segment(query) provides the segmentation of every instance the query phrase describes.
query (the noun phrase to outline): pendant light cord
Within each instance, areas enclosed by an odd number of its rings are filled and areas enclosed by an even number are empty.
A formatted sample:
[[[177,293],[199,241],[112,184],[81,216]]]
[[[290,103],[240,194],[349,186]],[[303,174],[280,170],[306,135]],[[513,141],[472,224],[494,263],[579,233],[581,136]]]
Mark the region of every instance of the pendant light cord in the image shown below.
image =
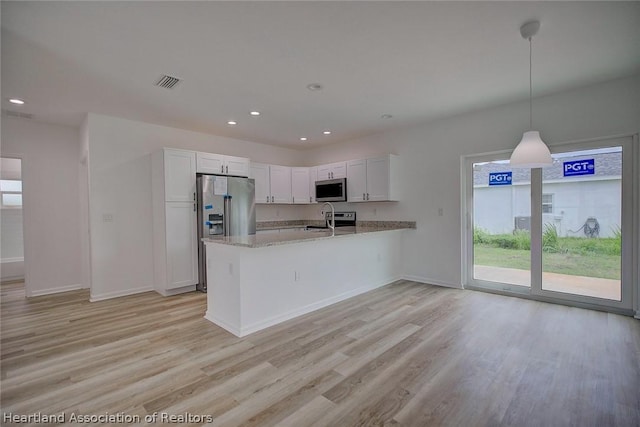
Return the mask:
[[[529,87],[530,91],[529,95],[530,101],[530,126],[529,130],[533,130],[532,121],[532,39],[533,38],[529,37],[530,56],[529,79]]]

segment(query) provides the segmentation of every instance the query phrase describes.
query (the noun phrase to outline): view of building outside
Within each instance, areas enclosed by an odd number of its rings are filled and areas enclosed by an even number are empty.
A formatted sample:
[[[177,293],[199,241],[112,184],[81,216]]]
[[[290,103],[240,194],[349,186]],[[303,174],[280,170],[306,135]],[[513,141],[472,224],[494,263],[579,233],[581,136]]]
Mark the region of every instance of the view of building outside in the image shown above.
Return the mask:
[[[621,209],[621,192],[622,156],[620,151],[588,155],[557,157],[553,166],[543,169],[544,190],[543,195],[543,224],[550,224],[556,227],[559,237],[613,237],[620,227]],[[519,169],[511,170],[507,161],[479,164],[474,165],[474,218],[475,226],[490,234],[511,233],[515,230],[522,229],[529,230],[530,218],[530,170]],[[594,159],[595,163],[594,174],[571,176],[564,176],[563,164],[567,162]],[[512,172],[512,180],[510,184],[502,185],[489,185],[489,173]]]
[[[542,209],[543,237],[543,289],[616,300],[620,300],[621,252],[621,202],[622,152],[620,147],[609,148],[553,155],[554,165],[543,170]],[[530,286],[530,250],[531,200],[530,169],[510,169],[508,160],[473,164],[474,252],[474,277],[478,279],[526,286]]]

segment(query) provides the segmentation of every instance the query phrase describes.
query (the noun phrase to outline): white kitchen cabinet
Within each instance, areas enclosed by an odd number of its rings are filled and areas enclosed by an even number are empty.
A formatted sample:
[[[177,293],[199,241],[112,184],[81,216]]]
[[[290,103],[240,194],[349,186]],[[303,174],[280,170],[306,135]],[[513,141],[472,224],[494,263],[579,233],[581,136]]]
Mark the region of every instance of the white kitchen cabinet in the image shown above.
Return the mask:
[[[354,160],[347,162],[347,190],[349,202],[374,201],[393,201],[398,199],[397,189],[398,181],[396,177],[398,171],[397,164],[397,156],[393,155],[387,155],[380,157],[365,159]]]
[[[310,203],[316,203],[315,192],[315,183],[317,179],[317,167],[310,167],[309,170],[309,187]]]
[[[165,296],[194,290],[198,281],[197,254],[196,205],[195,199],[196,157],[195,152],[171,149],[164,149],[152,154],[152,213],[153,235],[154,283],[155,290]]]
[[[310,189],[309,168],[305,167],[292,167],[291,172],[292,202],[295,204],[307,204],[311,203]]]
[[[255,183],[255,197],[256,203],[261,204],[270,203],[271,199],[270,186],[270,180],[269,175],[270,169],[268,164],[256,163],[252,162],[250,166],[250,172],[249,177],[254,179]]]
[[[271,165],[259,163],[251,163],[250,170],[250,178],[255,179],[255,184],[256,204],[263,204],[270,203],[288,204],[292,203],[291,174],[291,168],[285,166]]]
[[[322,165],[317,167],[317,180],[322,180],[344,178],[347,176],[347,171],[346,162],[331,163],[333,164]]]
[[[166,219],[166,248],[167,272],[166,289],[173,289],[196,284],[198,281],[197,258],[197,243],[196,214],[193,202],[167,202],[165,205]]]
[[[274,203],[288,204],[292,203],[291,172],[291,168],[286,166],[270,165],[270,182],[271,202]]]
[[[171,149],[164,149],[157,154],[161,157],[163,168],[164,196],[166,201],[194,201],[196,179],[195,164],[196,159],[195,153],[191,151]]]
[[[200,173],[236,176],[249,177],[249,172],[250,162],[248,158],[237,157],[210,153],[198,152],[196,155],[196,171]]]

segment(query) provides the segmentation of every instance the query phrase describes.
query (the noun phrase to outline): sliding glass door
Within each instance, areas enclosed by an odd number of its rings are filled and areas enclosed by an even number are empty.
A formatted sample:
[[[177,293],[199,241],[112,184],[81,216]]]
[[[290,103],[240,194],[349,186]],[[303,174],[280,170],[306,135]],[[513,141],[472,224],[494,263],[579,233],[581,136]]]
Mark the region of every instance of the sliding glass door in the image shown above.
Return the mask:
[[[534,295],[547,299],[623,309],[631,309],[633,212],[632,137],[601,141],[567,144],[552,147],[553,166],[543,169],[525,170],[509,169],[508,154],[472,157],[465,160],[466,247],[465,276],[467,286]]]

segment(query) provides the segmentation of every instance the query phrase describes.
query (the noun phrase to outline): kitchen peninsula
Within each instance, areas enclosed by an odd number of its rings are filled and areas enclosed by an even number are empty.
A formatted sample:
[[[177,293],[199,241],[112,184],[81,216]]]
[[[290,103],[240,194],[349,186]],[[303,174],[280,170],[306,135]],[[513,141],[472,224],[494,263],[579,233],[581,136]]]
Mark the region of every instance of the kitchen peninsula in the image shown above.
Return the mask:
[[[415,228],[415,223],[397,223],[392,226],[360,227],[347,231],[336,229],[335,236],[329,231],[283,231],[279,233],[208,238],[203,239],[206,246],[208,286],[206,319],[240,337],[382,286],[399,279],[401,272],[401,238],[407,228]]]

